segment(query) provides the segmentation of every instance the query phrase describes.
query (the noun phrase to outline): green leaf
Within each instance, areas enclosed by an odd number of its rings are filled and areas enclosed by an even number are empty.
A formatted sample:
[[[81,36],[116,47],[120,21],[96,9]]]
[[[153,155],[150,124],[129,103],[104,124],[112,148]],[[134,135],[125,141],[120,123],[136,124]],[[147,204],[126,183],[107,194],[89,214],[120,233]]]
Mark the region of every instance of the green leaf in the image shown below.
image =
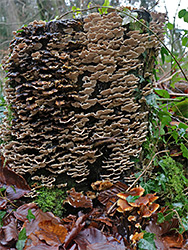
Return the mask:
[[[133,196],[129,195],[126,199],[129,204],[130,202],[133,203],[141,196]]]
[[[184,16],[184,21],[187,22],[188,22],[188,12],[186,12]]]
[[[174,129],[171,133],[171,134],[177,144],[179,136],[179,135],[177,131],[175,130]]]
[[[186,9],[183,9],[179,11],[178,16],[180,18],[184,17],[184,16],[186,13],[187,12]]]
[[[27,218],[29,221],[30,223],[32,219],[35,219],[35,217],[32,213],[31,209],[29,209],[28,212]]]
[[[179,202],[175,202],[177,203],[172,203],[173,207],[176,208],[182,208],[184,206],[183,203]]]
[[[152,233],[145,232],[147,233],[144,233],[143,239],[140,239],[138,243],[139,250],[156,250],[155,242],[154,241],[154,236],[156,236]]]
[[[3,225],[3,221],[2,220],[5,215],[6,215],[6,211],[0,211],[0,227],[4,226]]]
[[[14,186],[13,185],[9,186],[12,188],[15,193],[16,193],[16,190]]]
[[[186,218],[182,218],[182,223],[185,229],[185,231],[188,231],[188,217]]]
[[[182,143],[181,143],[180,147],[182,151],[183,155],[183,157],[187,158],[188,160],[188,150],[186,146]]]
[[[6,189],[7,188],[4,187],[0,188],[0,192],[4,192]]]
[[[146,99],[147,104],[151,106],[152,106],[157,109],[158,107],[159,109],[159,107],[156,101],[156,97],[157,98],[159,97],[157,95],[152,93],[153,94],[149,94],[149,95],[145,97]]]
[[[164,222],[165,221],[165,217],[164,217],[163,213],[158,213],[157,216],[158,216],[157,221],[159,224]]]
[[[182,44],[183,46],[187,46],[188,48],[188,37],[183,37],[182,40]]]
[[[167,55],[168,57],[169,53],[168,50],[164,47],[162,47],[161,50],[161,56],[163,64],[164,64],[165,59],[165,55]]]
[[[166,25],[169,30],[173,30],[174,29],[174,25],[172,23],[168,22],[167,25]]]
[[[103,6],[107,6],[107,8],[110,4],[110,1],[109,0],[105,0]]]
[[[158,180],[158,185],[161,186],[164,191],[166,191],[166,183],[168,180],[168,178],[162,173],[158,176],[157,176],[156,180]]]
[[[78,7],[74,6],[72,7],[72,11],[74,11],[78,9],[76,8]]]
[[[163,111],[159,111],[158,116],[161,122],[162,126],[164,126],[169,125],[172,120],[171,115],[172,114]]]
[[[2,220],[6,213],[6,211],[0,211],[0,220]]]
[[[92,3],[93,2],[89,2],[87,6],[87,8],[90,8]]]
[[[26,232],[26,228],[23,228],[20,232],[18,236],[18,240],[16,244],[16,246],[17,250],[23,250],[23,249],[25,245],[25,243],[27,239]]]
[[[170,98],[170,96],[168,92],[169,91],[167,91],[163,89],[155,89],[155,92],[160,96],[164,98]]]
[[[184,123],[179,123],[178,127],[181,129],[182,127],[185,131],[188,127],[188,125]]]
[[[186,98],[186,100],[180,102],[175,105],[174,106],[172,109],[175,113],[176,115],[185,116],[183,117],[188,118],[188,107],[187,109],[188,105],[188,98]]]
[[[108,12],[108,8],[99,8],[98,10],[101,15],[103,14],[107,14]],[[113,7],[111,6],[110,5],[110,1],[109,0],[105,0],[102,6],[107,7]]]
[[[25,30],[21,29],[19,30],[17,30],[16,33],[19,33]]]

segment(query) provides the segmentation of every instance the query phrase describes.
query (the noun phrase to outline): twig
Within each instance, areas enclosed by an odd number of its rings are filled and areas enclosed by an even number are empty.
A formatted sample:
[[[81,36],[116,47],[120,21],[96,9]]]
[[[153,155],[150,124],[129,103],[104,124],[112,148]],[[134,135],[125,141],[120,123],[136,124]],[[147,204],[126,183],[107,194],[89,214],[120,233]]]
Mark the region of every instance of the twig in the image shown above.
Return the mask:
[[[156,98],[156,101],[164,101],[175,102],[179,102],[183,101],[184,100],[184,97],[183,100],[181,99],[182,100],[177,99],[167,98]]]
[[[177,93],[173,92],[171,93],[169,93],[169,95],[174,96],[187,97],[188,97],[188,94],[181,93]]]
[[[65,16],[72,13],[77,12],[81,12],[90,10],[102,7],[100,6],[94,6],[86,9],[72,10],[65,13],[60,16],[61,17],[56,18],[56,20],[60,20],[61,19]],[[103,7],[104,9],[104,6]]]
[[[182,227],[185,232],[185,228],[180,217],[178,213],[175,209],[171,210],[176,213],[178,220]]]
[[[173,77],[175,75],[181,72],[180,70],[174,73],[168,77],[160,81],[157,81],[157,84],[161,84],[171,80]]]
[[[154,155],[149,163],[145,168],[138,178],[133,182],[131,186],[128,186],[130,187],[126,189],[126,192],[128,192],[138,181],[145,173],[150,167],[154,159],[157,155],[162,153],[169,152],[169,150],[162,150],[164,151],[160,151],[158,152]],[[107,212],[107,214],[109,214],[117,204],[117,200],[109,209]]]
[[[138,181],[145,173],[150,167],[154,159],[157,155],[162,153],[169,152],[169,150],[162,150],[164,151],[160,151],[155,154],[152,158],[149,164],[147,164],[149,165],[145,167],[145,168],[138,178],[133,182],[131,186],[129,186],[129,187],[126,191],[126,192],[130,190]]]
[[[169,70],[171,71],[169,71],[163,75],[160,79],[161,82],[162,80],[163,79],[169,74],[173,71],[176,66],[176,64],[174,64],[174,66]],[[185,57],[188,52],[187,51],[180,57],[179,62],[179,64],[184,57],[185,59]]]
[[[86,11],[98,8],[104,8],[114,10],[128,16],[136,21],[148,30],[155,36],[168,52],[172,57],[177,64],[183,75],[187,82],[188,80],[188,79],[180,64],[172,53],[160,38],[157,34],[146,25],[138,19],[132,15],[126,12],[113,7],[105,6],[97,6],[99,5],[95,6],[85,9],[73,10],[69,11],[62,15],[58,18],[55,20],[59,20],[65,16],[71,13],[80,12]]]

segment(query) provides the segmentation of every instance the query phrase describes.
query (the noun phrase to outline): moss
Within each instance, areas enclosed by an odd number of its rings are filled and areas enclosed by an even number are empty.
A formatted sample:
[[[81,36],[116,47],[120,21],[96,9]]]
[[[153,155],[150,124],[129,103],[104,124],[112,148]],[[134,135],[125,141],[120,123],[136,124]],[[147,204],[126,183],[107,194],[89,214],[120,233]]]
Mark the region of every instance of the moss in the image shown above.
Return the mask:
[[[63,207],[63,202],[66,196],[66,190],[55,188],[50,189],[50,188],[43,187],[38,191],[39,193],[35,201],[34,202],[38,204],[39,208],[41,208],[43,212],[53,212],[53,214],[59,217],[63,217],[65,210]]]
[[[183,169],[183,165],[177,162],[170,157],[168,156],[159,161],[159,164],[162,168],[164,172],[167,179],[165,187],[166,187],[165,193],[166,195],[172,202],[181,201],[181,202],[186,199],[185,193],[185,189],[188,185],[188,181],[185,176],[184,173]]]

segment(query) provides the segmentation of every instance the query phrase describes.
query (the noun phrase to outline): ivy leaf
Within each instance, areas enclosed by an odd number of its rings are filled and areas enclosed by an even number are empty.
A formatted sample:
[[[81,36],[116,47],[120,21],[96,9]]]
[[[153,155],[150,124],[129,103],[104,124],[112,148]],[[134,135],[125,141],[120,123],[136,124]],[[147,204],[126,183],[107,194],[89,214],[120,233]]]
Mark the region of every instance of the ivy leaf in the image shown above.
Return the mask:
[[[188,125],[184,123],[182,123],[180,122],[178,126],[181,130],[182,127],[184,130],[188,129]]]
[[[157,214],[157,218],[158,216],[157,221],[159,224],[160,224],[164,222],[165,220],[165,216],[164,218],[163,212],[162,214],[161,212]]]
[[[184,17],[184,16],[186,13],[187,12],[186,9],[183,9],[179,11],[178,16],[180,18]]]
[[[35,219],[35,217],[32,212],[30,208],[28,211],[27,219],[29,220],[30,223],[32,219]]]
[[[128,203],[133,203],[141,196],[133,196],[129,195],[126,199]]]
[[[184,21],[187,22],[188,22],[188,12],[186,12],[184,16]]]
[[[188,150],[186,146],[185,146],[182,142],[180,147],[182,151],[183,155],[183,157],[187,158],[188,160]]]
[[[156,98],[158,98],[158,96],[157,95],[152,93],[153,94],[149,94],[149,95],[145,97],[146,99],[147,104],[154,107],[154,108],[158,109],[159,107],[157,103]]]
[[[159,111],[158,116],[160,120],[162,125],[164,126],[169,125],[172,120],[171,115],[172,114],[163,111]]]
[[[27,239],[26,233],[26,229],[24,227],[20,232],[18,236],[18,240],[16,244],[16,249],[19,250],[23,250],[23,249],[25,245],[25,243]]]
[[[172,23],[168,22],[167,25],[166,25],[169,30],[173,30],[174,29],[174,25]]]
[[[183,37],[182,40],[182,45],[188,47],[188,37]]]
[[[154,241],[154,236],[156,236],[152,233],[145,232],[147,233],[144,233],[143,239],[140,239],[138,243],[139,250],[156,250],[155,242]]]
[[[155,92],[160,96],[164,98],[170,98],[170,96],[168,92],[169,91],[167,91],[163,89],[155,89]]]

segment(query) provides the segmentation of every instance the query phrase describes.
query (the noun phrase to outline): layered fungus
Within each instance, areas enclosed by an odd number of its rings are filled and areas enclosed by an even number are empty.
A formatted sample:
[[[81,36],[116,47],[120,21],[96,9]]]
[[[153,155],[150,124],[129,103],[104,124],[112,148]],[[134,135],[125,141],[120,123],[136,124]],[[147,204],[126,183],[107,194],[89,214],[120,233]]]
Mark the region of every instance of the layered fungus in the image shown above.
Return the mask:
[[[79,183],[86,181],[92,182],[96,180],[105,179],[116,181],[120,179],[126,182],[132,181],[134,177],[134,163],[132,159],[139,156],[142,149],[142,144],[146,139],[148,124],[148,113],[145,98],[151,91],[150,80],[154,65],[154,58],[157,54],[159,49],[159,41],[144,28],[140,30],[131,29],[130,24],[122,25],[122,18],[116,11],[102,16],[98,13],[93,13],[82,19],[68,20],[59,20],[47,22],[35,21],[17,31],[10,45],[9,53],[4,62],[4,68],[7,72],[4,89],[8,110],[1,129],[1,135],[3,142],[1,149],[2,153],[12,170],[23,175],[27,173],[38,179],[42,176],[53,176],[59,185],[65,185],[69,179]],[[149,27],[162,38],[162,22],[154,16]]]

